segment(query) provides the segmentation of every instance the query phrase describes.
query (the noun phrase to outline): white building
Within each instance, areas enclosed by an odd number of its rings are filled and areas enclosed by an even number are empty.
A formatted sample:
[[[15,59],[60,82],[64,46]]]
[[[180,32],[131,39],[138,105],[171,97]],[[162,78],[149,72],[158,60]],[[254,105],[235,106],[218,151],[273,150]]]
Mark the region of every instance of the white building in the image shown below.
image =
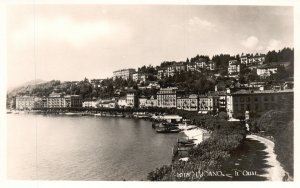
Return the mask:
[[[243,56],[239,59],[241,59],[241,64],[245,64],[246,66],[257,65],[262,65],[265,61],[265,56],[263,55],[259,55],[255,56]]]
[[[113,80],[115,80],[117,78],[121,78],[125,80],[133,79],[132,78],[133,74],[135,73],[135,69],[131,69],[131,68],[129,69],[124,69],[118,70],[113,72]]]
[[[278,67],[276,66],[261,66],[263,67],[258,67],[257,70],[257,75],[262,77],[266,77],[272,75],[270,74],[274,74],[277,73]]]
[[[128,89],[130,90],[127,90],[126,99],[127,107],[132,107],[130,108],[138,107],[138,102],[137,98],[136,91],[132,89]]]
[[[148,75],[144,73],[137,72],[132,75],[132,80],[136,82],[140,81],[144,82],[148,79]]]
[[[42,102],[41,98],[32,96],[17,96],[16,99],[16,109],[19,110],[30,110],[36,107],[42,107]]]
[[[149,100],[148,98],[145,105],[147,107],[157,107],[157,103],[158,104],[156,96],[151,96]]]
[[[198,71],[197,66],[195,63],[188,63],[187,66],[187,71],[192,71],[190,72]]]
[[[97,106],[97,101],[95,100],[86,100],[82,103],[82,107],[87,108],[96,108],[97,107],[96,104]]]
[[[50,94],[48,98],[47,96],[47,108],[61,108],[65,107],[65,98],[64,98],[62,93],[56,93],[54,92]]]
[[[145,108],[146,107],[147,99],[148,101],[147,97],[143,96],[142,95],[139,99],[139,108]]]
[[[240,65],[238,61],[236,60],[230,60],[229,62],[228,69],[228,74],[230,75],[234,75],[235,73],[235,75],[240,73]]]
[[[159,79],[163,79],[163,78],[167,77],[167,72],[165,68],[161,68],[163,69],[159,69],[157,74],[157,78]]]
[[[198,96],[195,94],[190,95],[185,97],[184,96],[180,97],[177,98],[177,109],[179,109],[189,111],[198,111]]]
[[[209,66],[209,70],[215,70],[216,68],[216,62],[212,61],[208,61],[208,66],[209,64],[208,68]]]
[[[115,108],[116,106],[116,102],[114,98],[113,99],[101,100],[98,101],[97,106],[101,108]]]
[[[184,64],[180,63],[172,65],[171,65],[167,67],[167,72],[166,72],[168,77],[174,76],[176,72],[177,73],[183,71],[187,70],[186,69],[186,66]]]
[[[202,62],[197,62],[195,63],[197,68],[204,69],[208,68],[207,67],[207,62],[205,61],[200,61]]]
[[[177,90],[177,88],[170,87],[168,88],[161,88],[157,93],[157,95],[158,107],[163,108],[176,108]]]
[[[126,108],[127,106],[126,97],[121,97],[118,99],[118,103],[117,103],[120,109],[121,108]]]
[[[141,73],[137,72],[132,74],[132,79],[134,82],[138,82],[140,79]]]

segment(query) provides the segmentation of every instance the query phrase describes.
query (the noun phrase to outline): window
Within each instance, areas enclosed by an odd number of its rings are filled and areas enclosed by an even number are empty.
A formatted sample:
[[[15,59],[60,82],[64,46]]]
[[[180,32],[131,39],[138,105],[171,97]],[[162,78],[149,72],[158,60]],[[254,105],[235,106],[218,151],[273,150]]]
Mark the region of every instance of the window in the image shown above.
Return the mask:
[[[271,104],[271,108],[274,109],[276,108],[276,105],[275,104]]]
[[[264,96],[264,101],[268,101],[268,96]]]
[[[265,103],[265,110],[269,110],[269,104],[267,103]]]
[[[244,100],[244,98],[242,97],[240,97],[240,102],[243,102]]]
[[[274,101],[274,96],[272,94],[271,99],[271,101]]]
[[[259,108],[258,104],[255,104],[255,110],[258,110]]]
[[[244,104],[241,104],[241,111],[244,111]]]

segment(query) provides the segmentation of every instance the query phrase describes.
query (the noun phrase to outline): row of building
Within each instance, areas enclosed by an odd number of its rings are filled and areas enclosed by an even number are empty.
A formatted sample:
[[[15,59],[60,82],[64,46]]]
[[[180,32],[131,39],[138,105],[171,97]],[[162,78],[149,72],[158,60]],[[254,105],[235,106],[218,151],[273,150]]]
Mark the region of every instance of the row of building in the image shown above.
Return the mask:
[[[16,99],[16,109],[19,110],[29,110],[35,108],[55,108],[74,107],[82,107],[82,98],[78,95],[64,95],[60,93],[52,93],[48,96],[50,97],[45,97],[25,96],[17,96]]]
[[[248,64],[252,66],[247,67],[251,70],[255,69],[256,70],[256,74],[261,77],[267,77],[271,75],[271,74],[275,74],[277,73],[279,68],[280,68],[281,64],[258,64],[254,65],[252,64]],[[231,76],[239,75],[241,70],[241,62],[240,62],[237,60],[230,60],[228,66],[228,75]]]
[[[272,74],[276,74],[280,65],[265,64],[265,55],[257,55],[255,56],[243,56],[238,60],[230,60],[228,64],[228,76],[236,76],[240,74],[242,64],[251,70],[255,69],[258,76],[265,77],[269,76]],[[169,77],[174,76],[177,72],[188,71],[195,72],[200,72],[204,70],[216,70],[216,63],[213,61],[207,61],[204,59],[200,59],[199,61],[186,63],[184,62],[178,63],[174,63],[170,65],[163,68],[158,69],[157,75],[156,75],[159,80],[165,77]],[[131,79],[134,81],[141,81],[145,82],[149,75],[140,72],[136,72],[135,69],[129,68],[131,69],[124,69],[118,70],[113,72],[113,79],[120,78],[127,80]]]
[[[272,109],[276,110],[280,110],[283,106],[288,104],[292,107],[291,99],[293,99],[293,89],[275,90],[263,90],[243,89],[235,91],[237,89],[228,89],[225,91],[217,91],[210,92],[205,95],[197,95],[195,94],[185,95],[175,87],[170,87],[168,88],[162,88],[154,95],[146,97],[147,96],[138,96],[136,90],[128,90],[126,96],[122,97],[117,97],[109,99],[88,100],[82,101],[81,97],[77,95],[68,95],[64,96],[59,93],[53,93],[46,97],[41,98],[28,96],[20,96],[16,97],[16,109],[21,110],[37,108],[54,108],[77,107],[102,108],[175,108],[188,111],[192,111],[205,114],[210,112],[215,113],[222,111],[227,112],[230,118],[231,117],[245,114],[245,111],[254,112],[258,114]]]
[[[213,61],[207,61],[203,60],[203,61],[188,63],[180,62],[182,63],[174,63],[164,68],[160,68],[158,71],[157,76],[158,79],[161,79],[165,77],[169,77],[173,76],[177,73],[175,72],[188,71],[195,71],[200,72],[203,70],[215,70],[216,68],[216,63]],[[115,78],[120,78],[126,80],[132,79],[134,81],[146,81],[149,75],[144,73],[138,72],[137,73],[135,69],[132,68],[128,68],[130,69],[124,69],[118,70],[113,72],[113,80],[117,79]]]
[[[264,90],[262,86],[259,90],[247,89],[236,90],[228,88],[226,91],[218,91],[210,92],[205,95],[198,95],[194,94],[188,95],[184,95],[175,87],[161,88],[156,95],[148,96],[137,96],[134,90],[129,91],[125,97],[118,98],[114,98],[110,100],[94,101],[93,107],[116,108],[171,108],[175,108],[188,111],[192,111],[205,114],[210,112],[215,113],[222,111],[227,112],[230,117],[244,115],[245,111],[254,112],[259,114],[271,110],[283,110],[283,105],[293,106],[293,89]]]

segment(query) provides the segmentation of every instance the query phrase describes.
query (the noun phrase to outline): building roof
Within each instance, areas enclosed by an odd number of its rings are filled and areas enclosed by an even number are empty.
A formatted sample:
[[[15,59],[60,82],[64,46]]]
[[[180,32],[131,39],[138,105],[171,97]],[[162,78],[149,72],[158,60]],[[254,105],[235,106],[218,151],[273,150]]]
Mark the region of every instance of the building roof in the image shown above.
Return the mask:
[[[127,93],[132,93],[137,91],[134,89],[129,89],[128,88]]]
[[[120,100],[126,100],[126,96],[123,96],[118,99]]]
[[[277,68],[280,66],[278,65],[265,64],[256,68],[259,69],[270,69]]]
[[[294,91],[292,89],[288,89],[286,90],[240,90],[233,93],[231,94],[233,95],[237,95],[252,94],[266,94],[281,93],[290,93]]]
[[[135,69],[133,68],[129,68],[127,69],[122,69],[114,71],[113,72],[113,73],[123,71],[135,71]]]
[[[229,60],[230,64],[228,65],[239,65],[239,64],[238,60]]]
[[[96,102],[96,99],[86,99],[82,102]]]
[[[253,55],[255,56],[251,55],[246,55],[240,57],[242,58],[246,58],[244,57],[249,58],[254,58],[265,57],[265,55],[263,54],[259,54],[261,55]]]
[[[142,95],[138,98],[141,99],[146,99],[148,98],[144,95]]]
[[[188,66],[193,66],[197,63],[193,62],[191,62],[186,65]]]
[[[269,63],[270,65],[275,66],[282,66],[286,67],[290,65],[290,62],[288,61],[286,62],[273,62]]]
[[[155,95],[153,95],[149,98],[152,99],[157,99],[157,96]]]
[[[176,98],[178,99],[189,99],[198,98],[198,95],[196,94],[192,94],[188,95],[183,95]]]

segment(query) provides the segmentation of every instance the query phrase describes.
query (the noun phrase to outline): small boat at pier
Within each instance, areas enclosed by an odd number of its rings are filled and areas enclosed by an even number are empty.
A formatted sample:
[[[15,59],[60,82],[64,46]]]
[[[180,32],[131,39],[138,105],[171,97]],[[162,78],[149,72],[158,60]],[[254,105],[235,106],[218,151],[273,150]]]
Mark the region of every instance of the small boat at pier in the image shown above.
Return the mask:
[[[164,127],[163,128],[159,128],[155,131],[158,133],[178,133],[182,131],[180,129],[175,127],[176,128],[172,128]]]

